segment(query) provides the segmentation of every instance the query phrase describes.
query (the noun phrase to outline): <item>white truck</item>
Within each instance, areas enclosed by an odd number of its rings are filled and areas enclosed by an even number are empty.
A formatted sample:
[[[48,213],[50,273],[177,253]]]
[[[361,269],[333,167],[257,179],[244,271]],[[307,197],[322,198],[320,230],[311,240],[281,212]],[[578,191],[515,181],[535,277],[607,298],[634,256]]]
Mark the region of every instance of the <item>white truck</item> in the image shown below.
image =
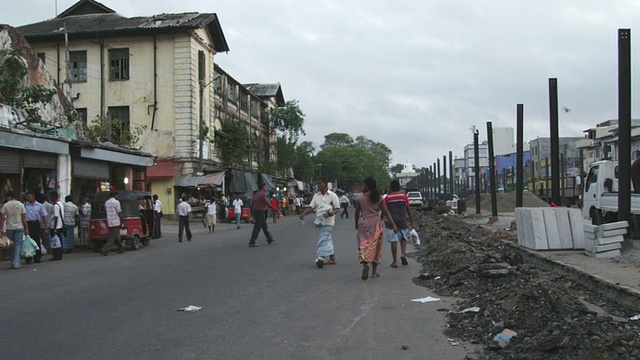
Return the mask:
[[[582,194],[582,213],[584,218],[591,219],[592,224],[599,225],[604,223],[617,221],[618,205],[618,161],[604,160],[593,163],[590,167],[584,183]],[[630,224],[633,228],[638,223],[637,221],[640,214],[640,193],[633,193],[633,186],[632,184],[631,203],[631,219]]]

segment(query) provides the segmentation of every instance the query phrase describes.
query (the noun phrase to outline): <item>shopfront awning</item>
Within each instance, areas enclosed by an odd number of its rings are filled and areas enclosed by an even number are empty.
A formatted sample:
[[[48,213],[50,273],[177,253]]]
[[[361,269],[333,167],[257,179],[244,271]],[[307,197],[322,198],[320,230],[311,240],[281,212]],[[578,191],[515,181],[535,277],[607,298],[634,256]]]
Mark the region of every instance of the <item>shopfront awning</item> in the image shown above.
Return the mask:
[[[153,165],[153,157],[149,155],[140,155],[124,152],[102,148],[96,148],[84,147],[80,149],[80,156],[83,158],[98,160],[129,165],[136,166],[143,166],[148,167]]]
[[[218,172],[206,175],[199,185],[204,186],[220,186],[223,182],[225,175],[226,171],[221,171],[219,172]]]
[[[158,160],[156,164],[148,168],[147,169],[147,179],[151,180],[158,179],[167,179],[174,178],[183,167],[183,163],[177,163],[171,160]]]
[[[173,186],[182,187],[199,187],[201,182],[204,178],[206,176],[197,176],[183,175],[175,181],[175,185]]]

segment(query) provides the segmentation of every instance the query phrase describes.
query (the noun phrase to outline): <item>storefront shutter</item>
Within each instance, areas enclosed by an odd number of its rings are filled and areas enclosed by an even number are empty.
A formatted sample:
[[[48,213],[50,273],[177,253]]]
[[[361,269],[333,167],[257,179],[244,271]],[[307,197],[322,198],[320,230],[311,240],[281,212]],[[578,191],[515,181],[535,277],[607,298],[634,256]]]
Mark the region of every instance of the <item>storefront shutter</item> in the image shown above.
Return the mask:
[[[39,152],[29,152],[23,154],[23,167],[26,168],[49,169],[57,169],[57,157],[58,156]]]
[[[107,163],[103,163],[99,162],[80,159],[74,159],[73,164],[74,171],[73,169],[74,176],[81,178],[93,179],[104,180],[109,180],[109,167]]]
[[[20,174],[20,157],[19,153],[15,152],[7,151],[0,151],[0,173],[7,174]]]

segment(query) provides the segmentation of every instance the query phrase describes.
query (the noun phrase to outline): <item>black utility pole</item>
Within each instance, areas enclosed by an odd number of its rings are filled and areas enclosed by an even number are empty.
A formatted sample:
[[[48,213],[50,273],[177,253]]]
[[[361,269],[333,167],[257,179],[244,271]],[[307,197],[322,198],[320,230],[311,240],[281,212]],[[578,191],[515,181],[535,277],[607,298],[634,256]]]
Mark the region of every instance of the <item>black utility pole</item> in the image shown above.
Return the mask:
[[[559,141],[558,118],[558,99],[557,78],[549,78],[549,95],[550,117],[550,141],[551,163],[551,200],[558,205],[560,204],[559,163]]]
[[[618,29],[618,59],[619,63],[618,76],[618,117],[619,123],[618,164],[619,168],[618,211],[618,221],[628,221],[630,217],[631,206],[630,202],[631,192],[631,176],[630,172],[631,168],[631,70],[630,29]]]
[[[443,161],[442,165],[443,171],[443,188],[444,200],[448,200],[447,189],[447,160],[446,156],[443,156]]]
[[[455,170],[453,164],[453,160],[452,151],[449,151],[449,161],[450,177],[449,184],[451,195],[452,193],[451,199],[453,199],[453,194],[455,193],[454,184],[454,176]]]
[[[433,190],[433,166],[431,165],[429,166],[428,187],[428,195],[429,193],[428,199],[431,200],[433,193],[432,188]]]
[[[479,158],[479,142],[478,137],[480,132],[476,129],[474,133],[474,157],[475,187],[476,214],[481,214],[480,201],[480,179],[479,175],[480,171]]]
[[[488,145],[488,154],[489,170],[490,174],[489,176],[491,200],[492,214],[493,218],[498,216],[497,203],[496,187],[495,180],[495,164],[493,143],[493,139],[492,122],[486,122],[487,129]]]
[[[440,184],[441,176],[440,159],[438,157],[437,162],[437,177],[436,181],[437,189],[437,201],[439,205],[439,203],[441,196],[441,188]]]
[[[516,151],[517,155],[516,172],[516,207],[523,207],[523,177],[524,173],[523,136],[523,120],[524,104],[517,104],[517,115],[516,126],[517,130],[516,141]]]

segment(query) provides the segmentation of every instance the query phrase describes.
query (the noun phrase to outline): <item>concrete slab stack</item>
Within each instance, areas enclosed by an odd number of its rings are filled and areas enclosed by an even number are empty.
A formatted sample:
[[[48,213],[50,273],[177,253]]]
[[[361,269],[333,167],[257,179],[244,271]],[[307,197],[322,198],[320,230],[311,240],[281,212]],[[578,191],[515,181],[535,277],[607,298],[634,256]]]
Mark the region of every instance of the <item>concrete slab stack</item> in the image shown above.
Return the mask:
[[[583,229],[584,221],[581,215],[580,209],[564,208],[516,208],[516,220],[518,232],[518,244],[524,247],[535,250],[552,250],[575,249],[584,249],[584,231]]]
[[[599,258],[609,258],[621,256],[622,243],[624,239],[624,236],[627,232],[628,224],[627,220],[618,222],[605,224],[599,226],[591,225],[584,225],[585,245],[585,254],[592,257]]]

